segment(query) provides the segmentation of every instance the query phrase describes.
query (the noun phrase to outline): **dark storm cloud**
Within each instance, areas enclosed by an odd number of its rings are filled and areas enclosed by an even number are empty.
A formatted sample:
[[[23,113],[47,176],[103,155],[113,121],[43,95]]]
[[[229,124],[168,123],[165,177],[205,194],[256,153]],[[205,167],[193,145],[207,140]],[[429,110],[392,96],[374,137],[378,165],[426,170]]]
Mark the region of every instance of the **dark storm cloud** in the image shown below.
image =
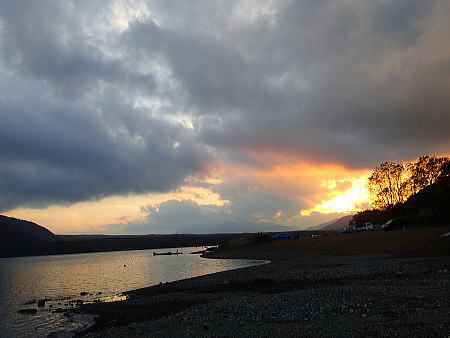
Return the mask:
[[[248,156],[248,152],[281,154],[276,159],[282,162],[285,154],[291,162],[336,163],[355,168],[371,167],[382,161],[409,159],[421,153],[449,152],[450,108],[450,49],[448,42],[450,6],[447,0],[413,1],[321,1],[225,2],[199,1],[183,4],[169,0],[147,2],[148,13],[124,19],[140,2],[102,2],[96,3],[45,1],[0,1],[0,110],[2,121],[0,136],[0,209],[4,210],[21,205],[47,205],[53,203],[67,203],[116,194],[170,190],[182,183],[185,177],[205,169],[213,156],[225,162],[259,165],[266,164]],[[280,205],[292,211],[299,202],[268,193],[256,196],[238,189],[231,191],[222,186],[218,190],[236,209],[232,213],[244,219],[263,212],[252,201],[272,212]],[[193,129],[174,121],[180,113],[192,118]],[[114,28],[115,20],[129,21],[124,27]],[[115,4],[123,9],[113,12]],[[112,29],[103,28],[112,22]]]
[[[81,33],[82,27],[77,22],[75,13],[69,11],[70,7],[59,2],[19,2],[0,2],[1,50],[3,64],[0,68],[0,107],[2,126],[0,134],[0,210],[7,210],[19,206],[43,207],[55,203],[70,203],[118,194],[140,193],[151,191],[165,192],[175,188],[183,182],[185,177],[202,171],[212,158],[206,148],[197,142],[191,131],[151,115],[149,111],[135,106],[134,95],[151,95],[156,88],[153,75],[138,73],[123,60],[108,57]]]
[[[83,25],[76,17],[77,6],[66,2],[50,1],[41,1],[37,2],[20,0],[14,2],[6,1],[0,2],[1,41],[2,55],[6,65],[14,68],[26,75],[50,82],[53,88],[67,95],[80,95],[89,90],[100,83],[119,83],[126,86],[149,92],[153,90],[155,86],[154,75],[135,72],[121,60],[109,57],[83,34]]]
[[[179,82],[187,96],[186,102],[182,102],[183,108],[187,105],[192,111],[201,116],[206,115],[229,115],[233,113],[262,112],[268,109],[273,111],[277,109],[286,110],[289,105],[289,94],[295,94],[287,88],[283,90],[265,86],[264,74],[260,74],[260,69],[251,63],[246,62],[243,56],[229,45],[207,35],[195,35],[191,32],[175,32],[171,30],[159,27],[153,21],[133,23],[123,37],[123,42],[127,49],[133,48],[135,55],[141,51],[144,63],[149,55],[162,56],[172,71],[175,80]]]
[[[0,172],[2,193],[0,199],[0,205],[3,210],[20,205],[43,206],[53,203],[66,203],[118,194],[137,193],[151,191],[167,191],[176,187],[183,182],[185,176],[201,171],[210,158],[207,151],[201,146],[196,144],[189,132],[148,116],[141,111],[123,103],[115,105],[105,112],[87,108],[77,104],[51,104],[42,101],[40,96],[32,98],[30,94],[25,103],[9,98],[8,102],[0,102],[0,108],[4,127],[0,135],[0,149],[1,159]],[[121,101],[116,97],[110,97],[109,102]],[[177,148],[172,147],[175,142],[180,143]]]
[[[139,43],[130,42],[139,48],[154,48],[155,29],[164,46],[157,51],[164,53],[174,72],[174,76],[183,84],[194,110],[204,117],[200,122],[202,140],[209,144],[227,149],[246,148],[262,151],[269,149],[296,154],[302,159],[327,162],[338,162],[347,166],[360,167],[373,166],[379,161],[388,159],[401,160],[424,152],[445,151],[450,146],[447,131],[450,127],[449,108],[449,47],[442,47],[448,27],[449,4],[444,1],[366,1],[357,3],[330,1],[294,1],[280,7],[273,16],[262,16],[251,23],[234,18],[221,18],[218,25],[202,21],[207,14],[199,9],[196,13],[205,28],[203,35],[195,23],[192,32],[184,26],[182,31],[164,30],[152,25],[152,32],[148,32],[149,24],[144,22],[132,27],[128,33]],[[433,57],[429,49],[435,47],[440,47]]]

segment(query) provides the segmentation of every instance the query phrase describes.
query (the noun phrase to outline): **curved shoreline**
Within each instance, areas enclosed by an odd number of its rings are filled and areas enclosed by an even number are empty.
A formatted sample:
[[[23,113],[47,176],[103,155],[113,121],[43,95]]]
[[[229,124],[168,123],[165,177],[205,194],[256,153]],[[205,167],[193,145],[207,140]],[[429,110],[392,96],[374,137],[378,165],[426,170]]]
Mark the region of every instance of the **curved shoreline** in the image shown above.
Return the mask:
[[[78,311],[99,315],[99,319],[87,336],[112,337],[141,335],[150,337],[163,336],[173,337],[196,336],[202,337],[217,336],[270,336],[276,335],[298,336],[301,331],[303,335],[322,336],[360,336],[370,332],[375,335],[446,336],[450,333],[450,319],[446,314],[450,312],[450,301],[447,296],[450,289],[450,262],[447,257],[395,257],[390,253],[378,253],[343,255],[335,255],[268,248],[262,246],[226,253],[208,255],[208,258],[231,258],[270,259],[272,263],[221,272],[192,278],[128,292],[130,299],[119,304],[96,304],[84,306]],[[297,245],[293,242],[284,245]],[[351,237],[357,239],[364,236]]]
[[[271,263],[272,262],[268,260],[252,258],[248,259],[237,257],[229,257],[225,258],[219,257],[200,257],[207,259],[241,259],[250,261],[256,264],[232,269],[195,276],[173,281],[166,282],[141,288],[125,291],[119,294],[126,296],[128,299],[114,302],[90,303],[86,303],[79,308],[71,309],[67,311],[68,316],[73,317],[81,315],[90,320],[79,322],[84,326],[76,330],[70,331],[63,330],[52,332],[47,336],[53,337],[80,336],[90,332],[93,328],[96,332],[100,328],[110,327],[109,325],[98,321],[98,317],[104,316],[108,317],[109,309],[103,311],[98,309],[104,307],[113,308],[124,302],[131,302],[136,299],[148,297],[155,294],[177,292],[181,285],[184,290],[195,286],[190,286],[189,283],[203,278],[210,279],[217,275],[218,279],[224,274],[231,271],[236,271],[255,267]],[[154,318],[159,318],[162,314],[155,314]],[[98,310],[101,313],[99,316]],[[176,306],[174,310],[178,309]]]

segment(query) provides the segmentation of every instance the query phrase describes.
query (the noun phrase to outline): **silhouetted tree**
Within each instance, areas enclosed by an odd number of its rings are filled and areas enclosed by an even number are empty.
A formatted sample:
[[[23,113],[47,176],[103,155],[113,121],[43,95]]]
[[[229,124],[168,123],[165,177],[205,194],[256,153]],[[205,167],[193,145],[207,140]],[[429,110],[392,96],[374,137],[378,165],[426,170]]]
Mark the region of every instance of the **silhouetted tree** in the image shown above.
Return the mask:
[[[447,224],[450,217],[450,167],[450,161],[449,157],[421,156],[416,162],[400,164],[392,162],[385,162],[376,168],[368,180],[368,187],[374,198],[374,209],[361,211],[356,214],[348,224],[352,225],[362,225],[366,222],[382,224],[389,219],[397,217],[408,217],[409,221],[415,224]]]
[[[410,186],[413,194],[417,193],[425,187],[434,183],[441,174],[445,171],[449,164],[449,158],[445,157],[425,156],[421,156],[416,162],[408,164],[408,167],[411,173],[410,180]]]
[[[450,177],[450,160],[446,160],[448,161],[442,165],[444,166],[441,167],[441,173],[439,177],[439,178]]]
[[[441,176],[450,174],[450,161],[448,157],[422,156],[415,162],[402,164],[391,162],[384,162],[377,167],[368,180],[368,187],[374,199],[373,203],[376,208],[383,209],[387,209],[399,203],[403,203],[410,196],[417,193],[435,182]]]
[[[406,167],[402,164],[391,162],[384,162],[377,167],[368,180],[368,185],[370,193],[374,196],[374,205],[378,208],[388,208],[398,203],[404,202],[410,194],[409,187],[409,179]]]

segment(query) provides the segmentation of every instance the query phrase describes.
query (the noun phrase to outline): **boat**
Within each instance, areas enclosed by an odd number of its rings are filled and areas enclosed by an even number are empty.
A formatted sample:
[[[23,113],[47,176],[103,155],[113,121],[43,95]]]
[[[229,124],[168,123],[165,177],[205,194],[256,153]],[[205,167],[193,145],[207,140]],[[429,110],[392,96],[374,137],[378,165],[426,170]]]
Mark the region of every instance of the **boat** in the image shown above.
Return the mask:
[[[162,255],[179,255],[183,253],[181,252],[172,252],[168,251],[170,252],[153,252],[153,256]]]
[[[190,254],[202,254],[206,252],[206,249],[202,249],[204,250],[201,250],[190,252]]]

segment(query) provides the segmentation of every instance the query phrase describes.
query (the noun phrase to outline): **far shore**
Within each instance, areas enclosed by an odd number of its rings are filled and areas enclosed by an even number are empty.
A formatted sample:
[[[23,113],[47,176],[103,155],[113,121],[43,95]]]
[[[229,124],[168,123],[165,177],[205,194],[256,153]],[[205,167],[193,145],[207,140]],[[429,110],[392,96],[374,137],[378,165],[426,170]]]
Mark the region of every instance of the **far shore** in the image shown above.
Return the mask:
[[[362,336],[368,334],[374,336],[448,336],[450,332],[450,300],[447,293],[450,288],[450,237],[441,237],[449,228],[384,232],[368,232],[344,235],[276,241],[209,254],[207,258],[238,258],[268,260],[272,263],[212,274],[125,292],[130,298],[123,302],[91,304],[84,305],[74,312],[97,315],[96,324],[83,334],[88,336],[111,337],[136,336],[154,337],[267,336]]]

